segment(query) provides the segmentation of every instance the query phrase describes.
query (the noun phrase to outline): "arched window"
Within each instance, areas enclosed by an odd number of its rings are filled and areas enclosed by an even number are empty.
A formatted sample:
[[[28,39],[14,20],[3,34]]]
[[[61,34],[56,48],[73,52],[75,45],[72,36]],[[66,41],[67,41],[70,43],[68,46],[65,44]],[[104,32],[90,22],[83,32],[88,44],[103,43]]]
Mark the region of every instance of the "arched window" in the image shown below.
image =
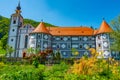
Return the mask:
[[[25,39],[25,43],[24,48],[27,48],[28,40],[28,36],[26,34]]]
[[[14,19],[13,24],[16,24],[16,20],[15,21]]]
[[[13,19],[13,24],[16,24],[17,17],[14,16]]]

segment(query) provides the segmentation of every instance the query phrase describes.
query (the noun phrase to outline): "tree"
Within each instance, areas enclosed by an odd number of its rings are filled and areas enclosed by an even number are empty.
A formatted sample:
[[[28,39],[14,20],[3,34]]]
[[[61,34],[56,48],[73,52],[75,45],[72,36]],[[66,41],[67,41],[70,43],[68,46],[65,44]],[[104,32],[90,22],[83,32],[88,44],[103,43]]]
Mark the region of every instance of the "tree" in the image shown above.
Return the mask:
[[[112,44],[111,49],[115,51],[120,51],[120,16],[118,16],[118,17],[111,21],[111,25],[113,29],[113,32],[110,34],[113,39],[114,40]]]
[[[13,47],[12,47],[8,45],[6,45],[7,54],[9,54],[10,56],[10,61],[12,61],[11,54],[15,51],[14,50]]]
[[[4,50],[2,46],[3,46],[3,44],[0,39],[0,56],[3,55],[5,55],[6,51],[7,50]]]
[[[61,59],[61,56],[59,51],[57,51],[56,54],[56,59],[59,60]]]

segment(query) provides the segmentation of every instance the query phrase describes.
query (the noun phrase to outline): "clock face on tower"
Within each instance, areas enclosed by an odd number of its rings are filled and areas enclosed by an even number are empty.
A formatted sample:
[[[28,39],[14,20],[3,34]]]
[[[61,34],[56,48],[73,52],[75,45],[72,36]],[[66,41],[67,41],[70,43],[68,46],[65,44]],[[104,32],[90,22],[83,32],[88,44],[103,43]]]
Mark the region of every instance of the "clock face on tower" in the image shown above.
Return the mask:
[[[104,42],[103,45],[104,47],[108,47],[108,42]]]

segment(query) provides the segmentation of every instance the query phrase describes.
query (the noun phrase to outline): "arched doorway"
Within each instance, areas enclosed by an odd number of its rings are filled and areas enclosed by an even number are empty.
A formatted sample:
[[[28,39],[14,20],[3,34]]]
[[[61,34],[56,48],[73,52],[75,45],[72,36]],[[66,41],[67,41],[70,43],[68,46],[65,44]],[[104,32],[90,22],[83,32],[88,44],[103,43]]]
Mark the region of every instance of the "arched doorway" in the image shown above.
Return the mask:
[[[26,52],[23,52],[23,58],[27,57],[26,56]]]

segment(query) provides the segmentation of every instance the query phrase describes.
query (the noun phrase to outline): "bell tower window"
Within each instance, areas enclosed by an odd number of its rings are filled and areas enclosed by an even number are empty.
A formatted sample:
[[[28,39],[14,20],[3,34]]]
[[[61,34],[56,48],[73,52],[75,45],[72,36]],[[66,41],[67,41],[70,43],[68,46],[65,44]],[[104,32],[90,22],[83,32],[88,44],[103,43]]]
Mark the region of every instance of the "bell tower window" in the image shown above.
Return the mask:
[[[13,24],[16,24],[16,20],[15,21],[14,19]]]
[[[16,24],[16,19],[18,18],[14,16],[13,19],[13,24]]]

